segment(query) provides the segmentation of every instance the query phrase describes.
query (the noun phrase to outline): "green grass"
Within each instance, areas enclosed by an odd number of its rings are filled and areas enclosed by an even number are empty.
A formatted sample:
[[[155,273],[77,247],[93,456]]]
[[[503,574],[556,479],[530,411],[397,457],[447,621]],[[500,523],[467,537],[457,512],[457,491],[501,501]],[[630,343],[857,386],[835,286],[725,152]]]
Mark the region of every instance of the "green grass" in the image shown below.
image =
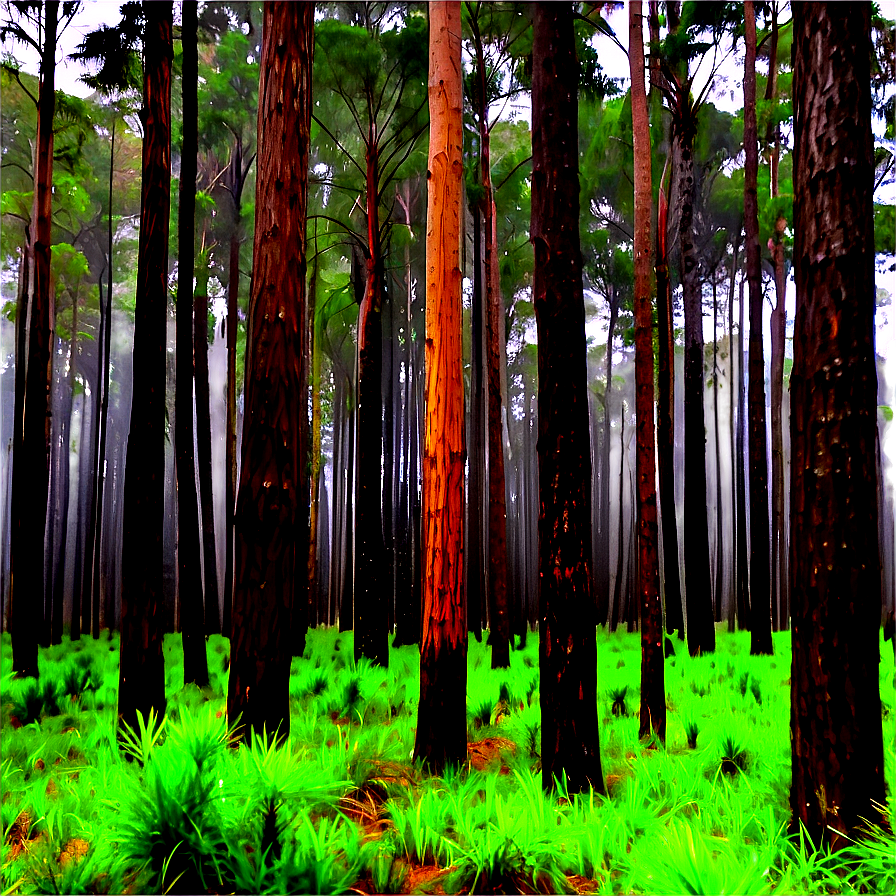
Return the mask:
[[[419,661],[416,647],[392,649],[388,670],[354,662],[352,633],[310,631],[304,657],[293,659],[289,691],[291,736],[279,745],[268,732],[237,748],[225,716],[229,644],[218,635],[208,639],[209,687],[182,686],[183,663],[179,637],[164,640],[168,716],[147,719],[117,747],[113,725],[118,679],[118,637],[68,642],[40,652],[40,683],[12,679],[8,635],[0,639],[0,771],[2,775],[0,893],[288,893],[404,892],[549,893],[887,893],[896,891],[893,834],[869,826],[866,837],[836,854],[816,850],[805,836],[788,837],[790,636],[776,633],[773,657],[750,657],[748,634],[719,632],[717,653],[690,659],[682,650],[665,661],[668,725],[665,749],[638,739],[640,650],[638,634],[598,632],[598,704],[602,760],[609,796],[542,793],[536,636],[511,654],[511,669],[491,670],[487,645],[469,641],[468,740],[498,747],[483,772],[467,766],[432,777],[411,762],[419,687]],[[880,674],[887,783],[892,789],[896,767],[893,652],[883,649]]]

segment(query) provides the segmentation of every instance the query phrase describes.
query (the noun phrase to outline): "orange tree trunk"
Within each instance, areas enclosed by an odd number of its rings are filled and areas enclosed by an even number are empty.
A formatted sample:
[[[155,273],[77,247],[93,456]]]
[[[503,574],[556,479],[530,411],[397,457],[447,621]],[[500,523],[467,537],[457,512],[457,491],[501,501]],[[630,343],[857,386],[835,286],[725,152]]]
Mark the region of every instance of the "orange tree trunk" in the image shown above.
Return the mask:
[[[122,543],[121,657],[118,713],[119,723],[137,729],[137,712],[147,715],[151,708],[161,715],[165,710],[164,664],[162,652],[163,619],[162,580],[163,559],[165,402],[166,374],[167,271],[170,198],[170,115],[172,43],[172,2],[144,2],[145,32],[143,172],[134,330],[132,411],[127,446]]]
[[[466,758],[466,667],[467,631],[463,584],[464,470],[465,466],[460,244],[462,173],[462,116],[461,17],[459,0],[430,4],[429,106],[430,110],[429,188],[427,238],[426,349],[426,400],[423,472],[423,603],[419,705],[415,755],[436,771]]]
[[[552,789],[555,779],[565,775],[570,792],[604,791],[599,749],[596,691],[595,611],[591,588],[591,472],[582,273],[579,239],[579,204],[577,98],[578,65],[575,50],[571,3],[536,3],[534,14],[532,106],[533,173],[531,234],[535,253],[533,293],[538,339],[540,658],[543,786]]]
[[[20,676],[38,676],[38,633],[43,621],[44,595],[45,529],[49,484],[50,438],[51,326],[50,269],[52,213],[53,134],[56,37],[59,2],[47,2],[43,12],[44,27],[39,94],[31,242],[33,278],[27,364],[19,356],[17,376],[25,381],[23,441],[14,463],[12,491],[13,524],[11,544],[12,584],[11,623],[14,671]]]
[[[194,222],[197,162],[198,122],[197,94],[198,84],[197,11],[193,4],[183,6],[182,43],[183,133],[178,216],[178,289],[176,313],[175,458],[176,463],[179,588],[184,662],[184,684],[193,682],[202,687],[208,685],[208,679],[200,553],[201,546],[194,452],[193,403],[194,354],[193,349],[193,328]]]
[[[751,654],[771,654],[773,650],[771,636],[770,558],[767,448],[765,406],[765,378],[762,329],[762,299],[758,221],[757,176],[758,162],[755,61],[756,53],[755,15],[752,0],[746,0],[744,6],[746,51],[744,85],[744,103],[745,185],[744,190],[746,267],[750,307],[748,404],[749,408],[750,580],[751,630]]]
[[[843,847],[862,819],[879,820],[874,803],[884,802],[882,729],[878,673],[881,575],[878,542],[877,473],[875,459],[877,384],[874,349],[873,154],[870,99],[870,4],[794,3],[795,235],[796,316],[791,390],[792,498],[791,536],[792,640],[791,731],[793,776],[791,793],[792,825],[804,824],[813,840]]]
[[[638,587],[640,602],[642,657],[641,672],[641,703],[639,735],[645,737],[652,731],[664,742],[666,722],[662,635],[662,609],[659,586],[658,540],[654,413],[654,364],[652,331],[651,222],[652,191],[651,176],[651,148],[645,80],[641,4],[640,0],[631,0],[629,5],[630,59],[632,86],[632,107],[635,215],[634,245],[635,287],[634,293],[637,436],[638,526]]]
[[[246,409],[240,479],[235,518],[235,576],[228,714],[232,723],[241,715],[246,739],[263,727],[284,737],[289,734],[288,687],[291,652],[290,641],[297,545],[306,543],[301,536],[306,523],[306,404],[301,398],[305,342],[302,332],[306,264],[305,243],[313,38],[313,4],[298,3],[265,4],[258,116],[258,165],[253,269],[249,311],[250,342],[247,348]]]

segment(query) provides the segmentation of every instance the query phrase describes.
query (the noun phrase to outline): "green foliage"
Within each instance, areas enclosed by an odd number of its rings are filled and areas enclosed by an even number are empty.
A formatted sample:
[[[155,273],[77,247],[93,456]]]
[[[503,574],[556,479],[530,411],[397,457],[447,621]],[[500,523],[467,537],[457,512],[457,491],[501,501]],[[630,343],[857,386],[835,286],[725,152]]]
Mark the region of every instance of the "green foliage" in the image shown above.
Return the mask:
[[[419,684],[417,647],[393,649],[388,670],[348,662],[334,673],[333,662],[352,655],[352,634],[321,629],[309,632],[306,655],[292,662],[291,736],[279,745],[269,732],[229,748],[234,732],[223,717],[228,641],[216,635],[209,640],[210,668],[225,682],[204,690],[179,686],[180,637],[165,637],[169,716],[145,718],[117,744],[114,732],[117,639],[66,641],[41,652],[41,675],[61,689],[70,670],[88,671],[98,689],[63,702],[64,713],[14,729],[11,705],[25,683],[11,680],[7,633],[0,640],[3,726],[0,730],[4,798],[0,810],[6,850],[0,864],[4,890],[18,885],[18,892],[299,892],[401,892],[424,862],[441,869],[436,885],[449,892],[502,892],[749,893],[891,892],[893,839],[885,820],[837,854],[816,850],[803,836],[785,837],[789,813],[789,633],[775,634],[776,657],[750,657],[748,633],[720,634],[716,655],[666,662],[666,694],[670,711],[666,749],[640,744],[637,718],[610,712],[615,695],[638,688],[640,645],[638,635],[597,633],[602,756],[609,796],[567,793],[561,780],[556,794],[543,793],[537,743],[539,712],[536,637],[511,654],[510,670],[491,670],[487,645],[470,642],[470,695],[503,709],[490,715],[488,734],[514,743],[487,772],[466,766],[434,778],[413,767],[409,759]],[[894,730],[893,651],[882,651],[881,680],[887,779],[892,782]],[[332,720],[327,708],[353,679],[360,693],[359,713]],[[744,773],[722,774],[720,764],[758,742]],[[691,724],[707,746],[686,748]],[[306,687],[329,678],[318,697]],[[761,685],[762,705],[751,699],[753,684]],[[526,731],[535,729],[535,749],[527,746]],[[568,880],[575,873],[592,881]]]

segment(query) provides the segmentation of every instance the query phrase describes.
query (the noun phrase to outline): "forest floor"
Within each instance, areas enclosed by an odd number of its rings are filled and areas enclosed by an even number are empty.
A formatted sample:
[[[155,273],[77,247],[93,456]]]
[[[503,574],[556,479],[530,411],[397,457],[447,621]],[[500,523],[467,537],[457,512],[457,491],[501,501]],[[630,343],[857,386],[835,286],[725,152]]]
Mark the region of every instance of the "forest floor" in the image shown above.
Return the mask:
[[[150,720],[129,740],[124,758],[115,742],[114,720],[118,674],[118,636],[68,641],[40,652],[41,681],[12,679],[9,635],[0,639],[0,762],[3,838],[0,893],[595,893],[692,894],[896,893],[896,843],[892,834],[875,828],[867,840],[835,855],[813,849],[804,837],[788,837],[790,634],[774,635],[774,657],[749,657],[749,633],[717,632],[717,653],[691,659],[680,641],[665,664],[668,723],[666,748],[638,740],[639,635],[598,631],[600,745],[608,796],[545,795],[541,789],[537,635],[512,652],[510,670],[490,670],[489,647],[470,640],[468,692],[468,764],[439,777],[428,776],[411,759],[419,684],[418,648],[392,648],[388,670],[352,661],[353,635],[324,629],[310,632],[305,656],[294,660],[290,680],[291,734],[282,749],[264,736],[250,746],[230,750],[225,710],[229,642],[215,635],[208,642],[211,686],[184,686],[180,637],[165,639],[168,716]],[[882,642],[880,674],[888,794],[893,794],[896,766],[893,650]]]

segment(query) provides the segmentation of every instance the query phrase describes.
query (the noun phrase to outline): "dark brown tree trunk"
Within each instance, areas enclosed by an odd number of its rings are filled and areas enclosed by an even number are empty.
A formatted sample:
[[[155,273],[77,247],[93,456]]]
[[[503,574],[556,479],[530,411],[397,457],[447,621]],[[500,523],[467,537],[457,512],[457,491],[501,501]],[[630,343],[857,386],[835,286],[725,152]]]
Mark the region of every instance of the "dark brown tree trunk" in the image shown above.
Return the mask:
[[[383,549],[381,486],[382,440],[382,331],[383,263],[379,222],[379,161],[375,126],[371,125],[367,140],[367,236],[366,285],[358,320],[358,413],[357,474],[355,490],[357,576],[355,582],[354,626],[355,634],[354,646],[355,658],[366,657],[376,664],[388,667],[388,645],[385,597],[380,586],[379,572]]]
[[[776,631],[786,629],[789,624],[788,593],[787,522],[785,518],[785,464],[783,438],[783,397],[786,324],[785,305],[784,231],[787,221],[780,215],[775,224],[775,232],[771,246],[776,297],[776,303],[771,315],[771,349],[770,368],[772,493],[771,542],[771,603]],[[765,94],[766,101],[774,105],[777,98],[777,58],[778,36],[777,2],[771,2],[772,21],[769,52],[769,68]],[[770,116],[766,132],[766,146],[769,159],[772,198],[779,196],[779,132],[773,116]]]
[[[420,646],[420,698],[414,756],[437,772],[466,760],[466,682],[467,628],[463,581],[464,465],[464,389],[462,368],[461,231],[463,104],[461,49],[461,13],[459,0],[430,4],[429,103],[430,116],[429,191],[427,222],[426,339],[426,405],[423,474],[423,535],[424,569],[422,627]]]
[[[750,314],[749,358],[749,444],[751,655],[771,654],[773,650],[771,635],[770,560],[765,385],[762,327],[762,295],[758,229],[758,207],[757,188],[758,150],[756,116],[756,88],[755,65],[756,48],[755,15],[752,0],[744,0],[746,52],[744,83],[745,217],[746,272],[749,290]]]
[[[178,271],[176,325],[175,447],[176,455],[177,513],[179,588],[184,664],[184,684],[194,683],[203,688],[209,683],[206,651],[201,563],[201,542],[194,453],[193,405],[194,359],[194,226],[198,139],[198,79],[197,6],[185,3],[181,28],[182,44],[183,139],[179,193],[178,226]],[[207,328],[203,325],[200,336],[205,340]]]
[[[675,498],[674,435],[674,329],[672,301],[668,267],[666,232],[667,226],[667,199],[665,185],[661,182],[658,199],[656,274],[658,363],[657,368],[657,454],[660,506],[662,511],[663,575],[665,596],[666,630],[670,635],[677,630],[679,639],[683,640],[685,635],[679,562],[678,533]]]
[[[747,518],[746,512],[748,503],[745,462],[747,405],[745,383],[744,344],[744,321],[745,317],[744,282],[742,277],[739,289],[739,308],[737,350],[738,380],[737,418],[735,440],[736,534],[736,548],[738,559],[736,610],[738,630],[750,629],[751,625],[750,617]]]
[[[710,577],[706,480],[706,443],[704,401],[704,356],[702,290],[694,246],[693,211],[694,187],[693,162],[693,143],[696,131],[695,110],[683,87],[679,87],[677,112],[673,117],[673,127],[680,144],[681,185],[679,204],[681,271],[685,328],[684,391],[685,434],[685,500],[684,504],[685,556],[685,589],[687,609],[687,632],[688,648],[691,656],[714,651],[715,645]]]
[[[296,3],[265,5],[259,89],[258,165],[255,232],[246,373],[246,407],[239,492],[235,520],[235,577],[228,716],[232,723],[241,716],[246,740],[264,728],[284,739],[289,733],[288,688],[291,651],[290,643],[297,544],[307,547],[307,473],[307,423],[302,389],[306,342],[303,337],[306,261],[305,249],[313,39],[313,5]]]
[[[791,730],[793,778],[791,793],[792,826],[804,825],[814,842],[846,847],[862,820],[881,821],[878,805],[884,803],[883,751],[878,670],[881,574],[878,547],[877,475],[875,461],[877,386],[874,346],[873,150],[870,100],[870,4],[807,3],[794,4],[795,234],[796,315],[791,393],[792,495],[791,541],[792,637]]]
[[[535,254],[533,292],[538,338],[540,648],[543,787],[553,789],[555,781],[565,775],[569,792],[604,791],[599,748],[596,683],[595,613],[592,592],[591,545],[591,465],[587,397],[586,349],[581,259],[578,233],[579,205],[577,99],[578,63],[575,54],[572,3],[535,3],[532,88],[533,156],[531,233]]]
[[[38,676],[38,638],[44,606],[45,552],[45,530],[49,484],[51,349],[51,322],[52,308],[50,274],[52,231],[53,123],[55,107],[55,60],[59,3],[49,0],[43,8],[43,37],[39,88],[31,240],[32,289],[28,333],[28,359],[17,374],[25,379],[21,450],[13,463],[12,500],[13,514],[11,540],[12,590],[10,627],[12,636],[13,668],[18,677]]]
[[[639,737],[648,737],[652,731],[663,743],[665,739],[666,715],[664,681],[664,655],[662,643],[662,605],[660,600],[654,420],[653,284],[651,274],[651,227],[652,183],[650,131],[645,82],[642,11],[640,0],[631,0],[629,7],[629,53],[631,73],[635,214],[634,249],[635,278],[634,309],[635,318],[637,442],[638,589],[641,629],[641,698]]]
[[[144,2],[145,32],[143,174],[133,357],[133,384],[130,431],[127,446],[122,547],[122,587],[121,652],[118,713],[119,727],[126,725],[138,730],[138,712],[146,718],[152,709],[160,716],[165,712],[165,681],[162,648],[163,620],[162,594],[164,505],[167,278],[170,182],[172,2]]]
[[[473,221],[473,278],[471,320],[469,471],[469,485],[467,505],[467,573],[466,580],[468,628],[481,641],[483,601],[485,596],[485,575],[483,541],[483,483],[485,476],[485,462],[483,433],[485,418],[483,403],[484,388],[483,377],[483,316],[482,227],[480,210],[474,206],[471,210]]]

